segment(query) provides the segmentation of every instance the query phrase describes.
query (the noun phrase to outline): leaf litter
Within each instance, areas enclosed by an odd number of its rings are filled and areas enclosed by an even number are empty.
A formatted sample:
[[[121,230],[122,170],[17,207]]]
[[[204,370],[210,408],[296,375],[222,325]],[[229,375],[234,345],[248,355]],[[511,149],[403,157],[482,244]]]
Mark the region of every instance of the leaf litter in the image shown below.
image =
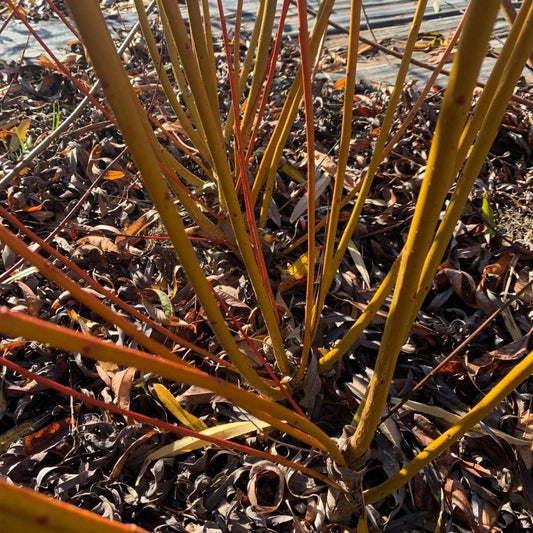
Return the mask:
[[[165,447],[177,449],[176,436],[65,396],[9,370],[2,373],[0,401],[0,475],[115,520],[135,523],[153,532],[355,531],[357,520],[349,526],[331,524],[327,517],[327,487],[318,480],[250,455],[209,446],[175,456],[160,456]],[[219,346],[169,244],[117,132],[99,110],[88,106],[59,140],[51,145],[0,192],[0,202],[29,227],[132,306],[214,354]],[[503,303],[531,280],[533,249],[533,143],[532,108],[512,102],[406,345],[393,381],[391,408]],[[533,394],[533,381],[527,379],[479,425],[431,464],[403,490],[366,510],[373,532],[435,531],[439,522],[444,531],[515,532],[533,529],[533,452]],[[532,345],[533,294],[530,287],[463,350],[379,428],[366,470],[357,475],[364,486],[373,486],[389,477],[480,399]],[[348,254],[341,265],[326,304],[318,338],[322,346],[331,346],[353,323],[401,249],[423,173],[443,91],[436,87],[408,130],[379,169]],[[156,392],[161,386],[191,418],[207,426],[252,422],[242,411],[209,391],[162,381],[159,377],[91,361],[29,342],[2,341],[2,355],[23,367],[91,396],[174,424],[174,417]],[[305,248],[291,245],[305,235],[305,160],[300,149],[305,125],[300,115],[291,134],[277,178],[265,238],[270,279],[276,289],[288,348],[297,351],[304,308]],[[4,65],[0,71],[0,164],[3,177],[15,167],[27,147],[50,133],[55,112],[64,119],[81,98],[71,83],[44,60],[38,65]],[[370,379],[387,310],[387,303],[342,362],[320,377],[313,358],[298,402],[325,432],[338,437],[345,431]],[[127,345],[136,347],[124,334],[87,310],[32,269],[20,270],[17,258],[4,246],[1,253],[0,304]],[[316,210],[318,220],[326,216],[337,152],[336,137],[342,119],[339,79],[334,74],[343,68],[342,50],[326,50],[315,84],[317,143],[315,155],[323,189]],[[226,248],[193,235],[196,250],[218,296],[269,358],[250,286],[238,260]],[[388,88],[361,82],[354,97],[353,144],[344,189],[353,188],[367,165],[389,95]],[[289,438],[265,429],[238,436],[246,444],[282,456],[326,474],[330,467],[316,451],[299,447]],[[286,41],[281,59],[287,83],[280,77],[260,135],[266,142],[298,59],[294,42]],[[140,39],[127,52],[128,69],[140,92],[155,85],[144,67],[145,53]],[[225,366],[170,343],[171,349],[213,374],[232,379]],[[81,81],[91,83],[83,50],[75,45],[65,59]],[[398,126],[419,93],[415,82],[405,87],[397,118]],[[531,102],[533,87],[521,80],[516,94]],[[138,327],[159,340],[165,340],[149,324],[136,322]],[[163,124],[171,114],[162,100],[156,113]],[[217,204],[208,188],[196,193],[211,206]],[[253,361],[257,356],[243,337],[243,350]],[[181,162],[196,172],[195,162],[185,156]],[[23,124],[24,136],[17,136],[15,128]]]

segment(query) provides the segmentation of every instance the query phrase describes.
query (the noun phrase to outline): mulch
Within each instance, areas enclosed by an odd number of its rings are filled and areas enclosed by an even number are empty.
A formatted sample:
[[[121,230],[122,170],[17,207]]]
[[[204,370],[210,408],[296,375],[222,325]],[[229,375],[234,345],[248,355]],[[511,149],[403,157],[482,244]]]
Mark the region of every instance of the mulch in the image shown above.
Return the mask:
[[[330,524],[325,515],[327,487],[316,480],[238,452],[210,447],[142,466],[148,454],[175,440],[174,436],[76,400],[9,370],[0,376],[0,476],[118,521],[135,523],[152,532],[355,531],[355,522],[345,526]],[[107,288],[157,322],[168,323],[168,301],[178,334],[215,353],[218,348],[195,296],[171,248],[117,130],[98,108],[87,106],[64,133],[2,187],[0,202],[29,228],[75,262]],[[520,103],[511,102],[426,300],[403,350],[391,389],[391,408],[506,301],[529,281],[533,265],[533,109]],[[375,532],[435,531],[439,520],[443,531],[515,532],[533,530],[533,380],[527,379],[487,417],[478,432],[470,432],[396,494],[368,508],[369,523]],[[474,405],[530,350],[533,291],[530,287],[436,374],[379,428],[361,482],[370,487],[388,478],[451,424],[437,408],[461,415]],[[351,326],[403,246],[421,183],[443,92],[436,86],[404,136],[379,169],[352,243],[326,302],[318,342],[331,347]],[[32,342],[4,339],[0,345],[2,355],[24,368],[86,394],[168,422],[175,422],[154,391],[154,384],[163,382],[184,406],[209,425],[248,418],[241,410],[212,393],[58,351]],[[51,134],[56,120],[64,121],[82,98],[71,82],[50,64],[8,64],[0,68],[0,180],[4,180],[30,149]],[[387,309],[387,303],[342,361],[321,378],[315,393],[301,392],[295,396],[310,418],[330,435],[339,438],[362,397],[375,362]],[[32,269],[27,271],[10,249],[1,248],[0,305],[130,346],[130,340]],[[284,331],[296,355],[300,340],[305,291],[301,284],[283,285],[286,270],[305,250],[300,247],[286,255],[285,248],[307,232],[299,205],[306,188],[282,169],[278,172],[268,227],[271,245],[266,255],[271,280],[286,311]],[[192,240],[205,272],[236,318],[256,332],[262,328],[249,282],[238,259],[224,247],[198,236]],[[341,93],[334,84],[343,65],[343,50],[326,50],[315,81],[318,173],[326,182],[334,169],[342,114]],[[368,163],[390,92],[388,87],[360,83],[354,99],[353,140],[348,179],[358,180]],[[141,97],[164,125],[173,126],[172,116],[161,95],[153,98],[154,83],[141,40],[134,40],[126,55],[127,68]],[[278,433],[246,436],[242,442],[301,463],[327,475],[329,466],[321,455]],[[261,133],[265,144],[297,65],[296,44],[287,40],[283,48],[277,100],[268,110]],[[306,162],[302,155],[303,117],[298,117],[284,154],[284,163],[304,176]],[[75,44],[64,59],[79,80],[94,83],[81,47]],[[222,367],[178,346],[169,347],[210,373],[235,380]],[[404,89],[395,127],[399,126],[421,89],[413,82]],[[325,216],[331,188],[327,183],[317,203],[317,217]],[[515,93],[533,102],[533,87],[522,79]],[[217,206],[217,198],[207,189],[198,193],[210,205]],[[196,172],[195,163],[180,154],[180,161]],[[145,324],[133,320],[147,333],[160,337]],[[22,140],[15,133],[25,127]]]

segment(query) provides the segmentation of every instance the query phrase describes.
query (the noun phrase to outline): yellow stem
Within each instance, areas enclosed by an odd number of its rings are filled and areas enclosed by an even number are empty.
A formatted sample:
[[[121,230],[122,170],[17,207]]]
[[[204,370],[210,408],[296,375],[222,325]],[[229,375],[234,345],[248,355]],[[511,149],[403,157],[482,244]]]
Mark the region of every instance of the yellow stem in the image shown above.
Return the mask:
[[[344,93],[341,133],[336,175],[334,181],[334,188],[330,212],[328,216],[322,267],[321,283],[317,300],[314,305],[314,313],[312,326],[312,335],[315,336],[318,327],[319,319],[325,299],[326,294],[333,278],[328,274],[328,269],[332,268],[339,221],[339,217],[342,205],[342,197],[347,164],[349,156],[352,131],[353,97],[355,93],[357,64],[359,41],[360,17],[362,6],[361,0],[354,0],[351,7],[349,41],[346,78]]]
[[[202,153],[203,157],[211,164],[211,160],[208,147],[205,141],[206,134],[198,109],[197,104],[192,94],[185,75],[183,71],[177,45],[171,28],[172,24],[162,3],[162,0],[157,0],[158,7],[165,36],[167,49],[169,56],[173,74],[178,87],[186,108],[192,119],[192,123],[198,131],[204,150]]]
[[[391,291],[396,281],[400,265],[400,255],[394,262],[394,263],[363,312],[337,345],[322,357],[319,359],[318,368],[319,373],[325,372],[343,356],[356,341],[362,333],[365,328],[371,323],[376,314]]]
[[[303,87],[303,95],[307,151],[307,268],[304,330],[303,343],[297,378],[302,379],[306,372],[312,340],[313,312],[313,304],[315,288],[316,247],[315,234],[316,173],[315,168],[315,149],[314,116],[312,85],[312,67],[307,20],[306,0],[297,0],[297,6],[299,26],[299,41]]]
[[[533,46],[533,0],[524,0],[520,11],[490,75],[485,87],[467,123],[460,141],[454,173],[458,172],[468,154],[468,158],[461,176],[453,193],[426,259],[412,316],[413,322],[416,316],[414,309],[418,309],[422,304],[435,271],[443,255],[472,188],[487,154],[490,149],[499,126],[529,53]]]
[[[158,159],[149,135],[151,129],[145,113],[132,88],[115,49],[102,14],[97,5],[92,2],[78,2],[69,0],[68,4],[85,43],[90,52],[95,70],[102,82],[102,87],[120,124],[122,133],[143,178],[145,186],[157,209],[171,241],[203,307],[210,324],[223,348],[244,378],[255,388],[263,394],[279,400],[284,396],[280,390],[272,387],[263,380],[251,366],[246,356],[242,353],[225,321],[207,280],[197,259],[195,251],[188,237],[183,222],[176,209],[170,192],[158,168]]]
[[[396,474],[380,485],[364,491],[363,496],[366,504],[373,504],[391,494],[404,485],[426,466],[481,421],[509,394],[533,373],[533,352],[531,352],[515,367],[473,408],[458,422],[436,439],[421,452],[409,463]]]
[[[301,68],[296,75],[294,82],[288,94],[269,143],[263,155],[252,189],[252,198],[255,205],[262,187],[265,186],[261,208],[259,226],[264,228],[268,215],[268,211],[279,161],[299,108],[303,89]],[[321,4],[310,36],[310,54],[313,62],[315,62],[319,48],[328,25],[330,14],[335,0],[324,0]]]
[[[153,372],[163,377],[192,386],[202,387],[225,397],[231,402],[276,428],[296,438],[302,442],[327,452],[340,464],[345,464],[337,446],[321,429],[304,417],[287,408],[259,395],[244,390],[228,382],[205,373],[196,368],[183,365],[94,337],[88,336],[57,325],[0,307],[0,332],[5,336],[22,337],[48,344],[56,348],[75,353],[96,360],[115,362],[122,366],[132,366],[146,372]]]
[[[220,117],[220,113],[218,97],[218,86],[216,72],[215,61],[213,55],[213,46],[208,46],[205,33],[203,28],[210,28],[209,9],[203,11],[206,16],[204,27],[199,0],[186,0],[189,17],[189,26],[192,38],[192,52],[198,67],[198,71],[201,75],[209,104],[211,107],[211,113],[213,117]],[[181,43],[177,43],[179,49],[181,50]],[[165,7],[169,3],[165,0]],[[190,68],[185,70],[190,73]],[[217,128],[220,127],[220,119]],[[201,109],[199,114],[203,115]],[[205,7],[205,2],[201,2]]]
[[[411,56],[412,56],[427,3],[427,0],[419,0],[411,26],[397,77],[380,130],[369,166],[361,185],[360,190],[349,220],[344,229],[337,249],[334,255],[325,258],[319,296],[316,305],[318,311],[322,308],[327,294],[345,254],[354,231],[358,222],[375,174],[382,161],[381,156],[396,114],[397,106],[403,90],[403,85],[409,69]]]
[[[185,23],[177,5],[169,0],[161,0],[165,8],[177,48],[207,136],[207,141],[213,161],[214,168],[217,174],[219,189],[222,199],[228,210],[230,223],[241,255],[258,301],[272,344],[277,363],[281,372],[286,375],[291,369],[284,348],[275,301],[270,284],[267,284],[261,275],[258,263],[265,263],[261,251],[253,248],[247,228],[245,218],[242,214],[233,178],[229,164],[219,116],[214,115],[215,103],[211,103],[212,94],[206,89],[203,77],[187,34]]]
[[[365,404],[360,414],[360,421],[354,434],[350,440],[347,453],[350,463],[365,453],[371,443],[385,405],[391,381],[399,353],[411,326],[419,283],[426,257],[434,237],[435,230],[444,199],[453,178],[457,151],[469,108],[472,94],[491,33],[498,8],[498,0],[472,0],[465,22],[464,30],[454,62],[449,84],[445,93],[427,165],[426,175],[422,185],[413,220],[401,260],[397,286],[394,293],[375,368],[367,391]]]
[[[180,104],[167,74],[157,47],[156,41],[150,29],[150,25],[143,2],[142,0],[135,0],[135,4],[140,25],[154,66],[157,70],[159,79],[169,103],[186,133],[191,143],[201,152],[207,152],[207,147],[204,140],[197,132]]]
[[[126,524],[109,520],[87,510],[50,497],[0,478],[0,524],[3,531],[32,533],[148,533],[147,530],[133,524]]]
[[[462,30],[464,19],[469,8],[468,4],[456,28],[445,49],[439,62],[431,74],[424,88],[419,95],[415,103],[410,110],[407,116],[398,130],[387,144],[384,149],[381,155],[381,159],[385,160],[407,129],[423,104],[426,100],[426,96],[433,87],[436,80],[450,56],[456,44]]]

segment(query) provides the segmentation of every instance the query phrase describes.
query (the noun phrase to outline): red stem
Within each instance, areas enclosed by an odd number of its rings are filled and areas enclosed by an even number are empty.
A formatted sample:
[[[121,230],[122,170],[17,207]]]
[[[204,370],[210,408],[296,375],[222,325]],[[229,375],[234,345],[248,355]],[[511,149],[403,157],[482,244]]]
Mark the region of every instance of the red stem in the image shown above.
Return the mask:
[[[208,351],[193,344],[170,331],[129,305],[88,275],[85,271],[80,268],[72,261],[67,258],[34,233],[13,215],[2,206],[0,204],[0,215],[10,223],[36,243],[49,254],[60,261],[64,265],[81,278],[91,287],[100,293],[135,318],[149,325],[156,330],[179,344],[236,372],[232,364],[220,358],[215,356]]]
[[[34,29],[23,14],[18,11],[11,0],[6,0],[7,3],[14,12],[17,17],[26,27],[47,53],[57,66],[60,71],[101,111],[106,117],[109,120],[116,125],[115,119],[109,112],[94,96],[90,94],[88,90],[83,83],[75,78],[71,73],[60,61]]]
[[[212,436],[202,434],[198,432],[184,427],[180,427],[136,412],[121,408],[115,405],[93,398],[24,368],[0,355],[0,364],[10,370],[68,396],[72,397],[82,402],[119,415],[124,416],[181,436],[188,436],[207,441],[224,448],[249,454],[268,460],[276,464],[282,464],[290,468],[300,471],[325,483],[336,487],[342,490],[340,486],[325,476],[311,469],[289,460],[283,457],[259,450],[231,441]]]

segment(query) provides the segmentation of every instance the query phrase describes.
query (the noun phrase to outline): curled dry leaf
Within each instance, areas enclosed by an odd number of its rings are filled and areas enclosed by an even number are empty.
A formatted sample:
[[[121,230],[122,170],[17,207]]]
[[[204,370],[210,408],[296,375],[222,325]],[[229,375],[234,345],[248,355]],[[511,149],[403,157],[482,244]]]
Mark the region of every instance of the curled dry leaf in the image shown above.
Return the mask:
[[[262,514],[266,514],[275,511],[279,507],[282,502],[285,489],[285,476],[281,469],[276,465],[268,461],[260,461],[251,468],[250,473],[250,479],[247,487],[248,497],[255,511]]]
[[[529,267],[524,267],[519,271],[518,275],[518,279],[516,280],[514,289],[517,292],[521,291],[528,284],[533,280],[533,270]],[[530,285],[528,289],[524,290],[524,291],[520,297],[521,300],[529,304],[533,304],[533,287]]]
[[[471,275],[466,272],[451,268],[444,268],[439,272],[447,278],[456,294],[469,306],[476,307],[476,300],[475,296],[476,292],[476,284]]]
[[[116,401],[118,406],[124,409],[129,409],[131,389],[137,368],[129,367],[119,371],[114,374],[111,380],[111,387],[116,397]]]

